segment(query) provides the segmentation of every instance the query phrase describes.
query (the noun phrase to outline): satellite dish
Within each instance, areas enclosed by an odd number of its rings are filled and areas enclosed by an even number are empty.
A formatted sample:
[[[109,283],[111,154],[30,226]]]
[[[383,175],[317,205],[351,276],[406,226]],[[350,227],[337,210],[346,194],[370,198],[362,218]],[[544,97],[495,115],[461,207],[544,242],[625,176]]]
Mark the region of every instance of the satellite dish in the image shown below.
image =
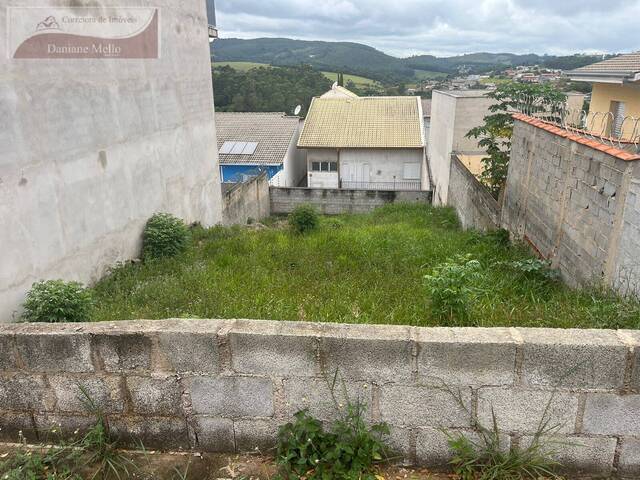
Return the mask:
[[[295,107],[294,114],[295,116],[299,115],[302,109],[302,107],[303,106],[299,105]]]
[[[338,84],[338,82],[334,82],[332,86],[332,90],[337,88]]]

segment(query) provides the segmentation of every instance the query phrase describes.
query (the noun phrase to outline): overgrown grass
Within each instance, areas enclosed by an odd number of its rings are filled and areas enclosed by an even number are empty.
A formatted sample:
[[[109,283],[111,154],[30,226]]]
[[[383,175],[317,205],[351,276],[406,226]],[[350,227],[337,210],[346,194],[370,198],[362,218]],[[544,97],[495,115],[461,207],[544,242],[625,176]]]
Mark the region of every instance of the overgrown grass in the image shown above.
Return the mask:
[[[499,236],[461,231],[452,209],[413,205],[389,205],[367,215],[348,215],[321,218],[320,228],[304,236],[292,234],[287,227],[272,221],[267,229],[229,228],[196,229],[193,233],[193,243],[185,253],[173,258],[118,267],[94,288],[97,305],[93,316],[94,320],[157,319],[173,317],[242,318],[430,326],[437,325],[622,328],[640,328],[640,305],[635,301],[621,299],[610,293],[593,290],[575,291],[552,279],[509,268],[508,263],[532,258],[526,247],[505,244]],[[464,318],[446,318],[431,315],[430,300],[423,277],[454,256],[467,254],[480,263],[480,274],[471,286],[473,299]]]

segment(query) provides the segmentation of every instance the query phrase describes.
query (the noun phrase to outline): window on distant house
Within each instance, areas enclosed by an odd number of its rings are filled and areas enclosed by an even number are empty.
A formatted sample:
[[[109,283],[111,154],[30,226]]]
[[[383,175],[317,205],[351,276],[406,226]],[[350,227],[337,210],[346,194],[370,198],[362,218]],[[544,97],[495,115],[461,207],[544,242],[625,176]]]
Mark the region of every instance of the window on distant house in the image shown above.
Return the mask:
[[[312,162],[312,171],[317,172],[337,172],[337,162]]]
[[[421,180],[421,167],[420,163],[404,163],[404,172],[403,176],[404,180]]]
[[[610,106],[611,120],[611,136],[615,138],[620,138],[623,133],[623,126],[625,115],[625,103],[618,101],[612,101]]]

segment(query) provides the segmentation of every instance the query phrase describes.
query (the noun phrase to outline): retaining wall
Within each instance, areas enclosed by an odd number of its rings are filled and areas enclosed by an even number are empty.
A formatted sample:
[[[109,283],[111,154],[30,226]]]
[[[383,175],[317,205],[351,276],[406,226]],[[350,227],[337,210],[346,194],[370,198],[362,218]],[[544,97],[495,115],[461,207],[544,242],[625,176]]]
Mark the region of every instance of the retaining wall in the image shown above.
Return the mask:
[[[391,426],[390,444],[409,463],[443,467],[450,458],[446,433],[474,436],[474,420],[489,425],[493,408],[507,444],[526,444],[534,434],[548,404],[549,421],[560,426],[555,439],[566,443],[558,457],[568,468],[606,475],[615,473],[637,479],[640,468],[640,332],[583,330],[419,328],[399,326],[372,326],[237,320],[171,320],[62,325],[12,324],[0,329],[0,439],[14,442],[20,429],[30,439],[54,424],[66,432],[86,429],[93,421],[78,399],[80,383],[104,410],[113,433],[132,444],[138,439],[151,448],[190,448],[209,451],[266,451],[273,445],[277,429],[305,406],[323,421],[335,418],[326,381],[338,368],[352,399],[359,397],[369,405],[367,420],[388,422]],[[461,406],[442,385],[460,393]]]
[[[431,191],[390,191],[368,190],[333,189],[299,188],[290,188],[270,187],[271,214],[289,214],[298,206],[304,204],[313,205],[321,214],[368,213],[385,204],[405,202],[430,204],[431,200]]]
[[[509,169],[502,214],[502,224],[516,236],[530,243],[542,256],[551,260],[569,284],[576,285],[603,282],[622,291],[640,293],[640,175],[640,157],[578,136],[561,129],[522,115],[516,115]]]
[[[448,197],[447,204],[455,208],[462,225],[466,229],[491,230],[499,228],[501,211],[499,204],[490,193],[459,159],[455,153],[451,159],[451,171],[449,177]]]
[[[266,172],[265,172],[260,175],[251,179],[246,182],[237,184],[229,190],[223,193],[222,200],[222,207],[223,225],[247,224],[249,219],[258,220],[270,216],[269,180]]]

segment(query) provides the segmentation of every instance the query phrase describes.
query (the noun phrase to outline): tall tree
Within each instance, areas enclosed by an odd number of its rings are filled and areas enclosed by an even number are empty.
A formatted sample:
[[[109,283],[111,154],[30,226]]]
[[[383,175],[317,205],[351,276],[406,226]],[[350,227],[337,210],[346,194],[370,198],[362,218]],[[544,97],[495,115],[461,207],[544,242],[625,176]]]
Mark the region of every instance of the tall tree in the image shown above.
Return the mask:
[[[482,160],[483,164],[483,170],[480,180],[491,192],[493,196],[497,199],[506,182],[508,171],[514,122],[511,113],[524,109],[529,113],[543,112],[554,113],[558,107],[566,102],[567,96],[551,85],[527,84],[511,82],[499,85],[495,90],[486,95],[497,102],[488,109],[493,113],[484,117],[484,124],[469,131],[466,137],[480,139],[478,145],[486,149],[488,156]]]

